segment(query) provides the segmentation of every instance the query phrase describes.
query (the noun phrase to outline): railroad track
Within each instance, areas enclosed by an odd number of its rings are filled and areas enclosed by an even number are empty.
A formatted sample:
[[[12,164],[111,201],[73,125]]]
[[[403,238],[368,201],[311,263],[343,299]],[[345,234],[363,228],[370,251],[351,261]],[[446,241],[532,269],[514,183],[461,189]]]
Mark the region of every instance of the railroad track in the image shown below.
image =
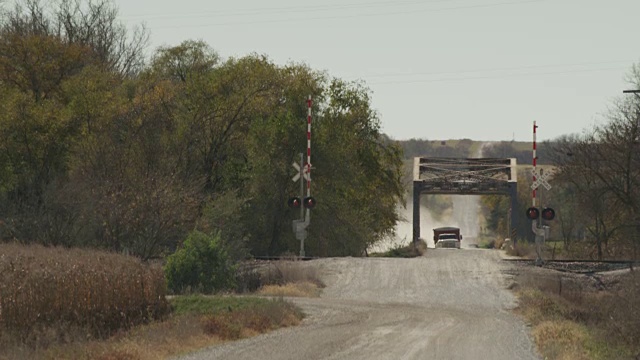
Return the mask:
[[[551,269],[558,271],[577,273],[588,274],[599,272],[636,268],[640,267],[640,261],[626,260],[545,260],[540,267]],[[534,259],[504,259],[503,261],[519,263],[527,265],[536,266]]]

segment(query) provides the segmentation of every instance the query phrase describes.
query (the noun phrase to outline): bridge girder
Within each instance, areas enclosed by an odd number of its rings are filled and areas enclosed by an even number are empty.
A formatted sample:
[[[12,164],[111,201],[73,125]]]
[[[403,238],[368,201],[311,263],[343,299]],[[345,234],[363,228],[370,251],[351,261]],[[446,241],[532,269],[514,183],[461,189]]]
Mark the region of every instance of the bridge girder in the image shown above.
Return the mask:
[[[517,185],[516,158],[462,158],[414,157],[413,206],[413,240],[418,241],[420,234],[420,195],[425,194],[485,195],[506,195],[510,196],[511,211],[518,208],[517,203]],[[517,229],[517,216],[511,215],[511,230]]]

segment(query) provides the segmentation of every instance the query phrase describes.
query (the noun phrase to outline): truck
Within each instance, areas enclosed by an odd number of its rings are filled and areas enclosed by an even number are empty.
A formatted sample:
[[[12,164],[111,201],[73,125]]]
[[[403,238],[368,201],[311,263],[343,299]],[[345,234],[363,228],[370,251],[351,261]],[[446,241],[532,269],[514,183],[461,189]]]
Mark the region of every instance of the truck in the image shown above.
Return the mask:
[[[460,229],[456,227],[440,227],[433,229],[434,233],[434,243],[436,247],[445,248],[455,248],[460,249],[460,244],[462,239],[462,235],[460,233]]]

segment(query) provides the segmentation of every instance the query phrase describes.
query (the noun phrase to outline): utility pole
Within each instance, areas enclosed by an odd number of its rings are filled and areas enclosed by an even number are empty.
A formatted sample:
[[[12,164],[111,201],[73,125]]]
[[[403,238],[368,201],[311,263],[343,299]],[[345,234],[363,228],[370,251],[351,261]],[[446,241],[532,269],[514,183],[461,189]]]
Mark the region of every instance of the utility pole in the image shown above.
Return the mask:
[[[637,131],[640,132],[640,102],[636,107],[636,115],[637,127]],[[629,93],[634,94],[640,101],[640,90],[623,90],[623,93],[627,94]],[[636,141],[640,142],[640,133],[637,140],[636,138]]]
[[[636,140],[636,144],[640,144],[640,102],[636,106],[636,122],[637,120],[636,131],[638,132]],[[640,214],[635,214],[636,218],[636,237],[640,236]],[[640,101],[640,90],[623,90],[623,94],[634,94],[638,99]],[[633,248],[634,252],[633,256],[635,261],[637,258],[637,246],[635,242]],[[633,270],[633,265],[631,265],[631,270]]]

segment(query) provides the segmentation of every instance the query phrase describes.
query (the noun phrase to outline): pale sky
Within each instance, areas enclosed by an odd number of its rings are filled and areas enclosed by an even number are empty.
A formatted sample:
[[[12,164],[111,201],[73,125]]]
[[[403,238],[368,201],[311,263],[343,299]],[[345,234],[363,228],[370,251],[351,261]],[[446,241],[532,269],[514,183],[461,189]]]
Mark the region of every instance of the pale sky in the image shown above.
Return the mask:
[[[298,0],[245,0],[223,1],[187,0],[116,0],[122,19],[129,25],[145,23],[151,34],[151,50],[161,46],[172,46],[189,39],[205,41],[224,58],[241,56],[253,53],[263,54],[279,65],[303,62],[315,69],[346,80],[362,80],[372,91],[372,105],[380,114],[383,131],[395,139],[422,138],[429,139],[520,140],[532,140],[532,121],[538,121],[538,140],[550,139],[563,134],[578,133],[598,122],[613,100],[631,86],[624,81],[632,64],[640,62],[640,0],[371,0],[318,1]]]

